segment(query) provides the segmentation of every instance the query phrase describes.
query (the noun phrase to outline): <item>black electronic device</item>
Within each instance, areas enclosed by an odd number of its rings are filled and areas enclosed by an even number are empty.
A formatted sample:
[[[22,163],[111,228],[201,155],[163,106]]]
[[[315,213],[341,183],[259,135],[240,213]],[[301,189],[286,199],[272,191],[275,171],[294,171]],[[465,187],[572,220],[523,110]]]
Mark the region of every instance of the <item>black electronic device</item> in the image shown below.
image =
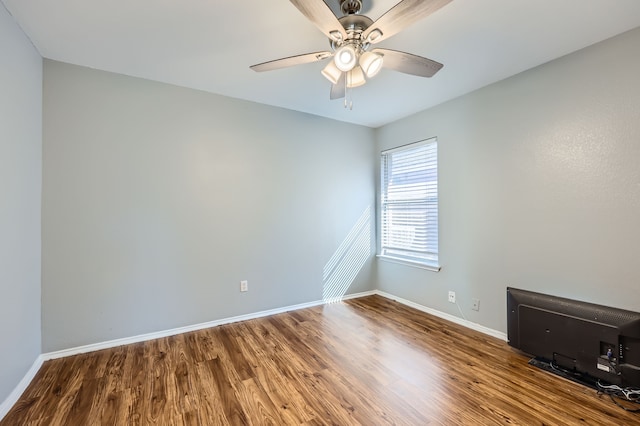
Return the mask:
[[[507,287],[507,328],[509,345],[568,371],[608,383],[627,387],[640,388],[640,313],[591,303]]]

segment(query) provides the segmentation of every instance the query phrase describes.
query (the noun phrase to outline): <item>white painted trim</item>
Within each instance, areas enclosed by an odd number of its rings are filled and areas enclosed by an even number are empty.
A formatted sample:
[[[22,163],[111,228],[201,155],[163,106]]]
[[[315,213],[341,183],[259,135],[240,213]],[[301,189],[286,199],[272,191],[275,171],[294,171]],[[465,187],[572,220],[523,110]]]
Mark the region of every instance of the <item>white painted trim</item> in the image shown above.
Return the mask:
[[[44,362],[44,356],[39,355],[34,362],[23,378],[9,395],[0,405],[0,420],[2,420],[22,395],[37,373]]]
[[[274,315],[282,313],[340,301],[368,296],[376,294],[374,290],[365,292],[346,295],[328,300],[323,300],[299,304],[232,317],[166,330],[129,337],[86,345],[42,354],[43,360],[50,360],[99,350],[156,339],[218,326],[243,321]]]
[[[507,341],[507,334],[458,317],[447,313],[442,312],[396,296],[379,290],[375,290],[374,293],[383,297],[397,301],[397,302],[435,316],[452,322],[482,333],[495,337],[504,341]]]
[[[42,354],[35,360],[32,366],[9,396],[0,404],[0,421],[6,415],[15,404],[31,382],[42,365],[44,361],[121,346],[179,334],[246,320],[254,319],[300,309],[357,298],[364,297],[376,294],[374,290],[365,292],[346,295],[330,299],[311,302],[294,305],[243,315],[177,328],[140,335],[81,346]]]
[[[378,259],[386,262],[404,265],[417,268],[422,269],[428,270],[434,272],[438,272],[441,270],[441,266],[439,264],[435,263],[412,261],[386,255],[375,255]]]
[[[374,295],[378,295],[435,316],[500,339],[506,341],[506,334],[460,318],[416,303],[379,290],[373,290],[360,293],[351,294],[340,297],[294,305],[243,315],[182,327],[113,340],[42,354],[36,359],[30,369],[13,391],[0,405],[0,421],[5,416],[17,401],[38,372],[44,361],[130,344],[218,326],[226,324],[254,319],[315,306]]]

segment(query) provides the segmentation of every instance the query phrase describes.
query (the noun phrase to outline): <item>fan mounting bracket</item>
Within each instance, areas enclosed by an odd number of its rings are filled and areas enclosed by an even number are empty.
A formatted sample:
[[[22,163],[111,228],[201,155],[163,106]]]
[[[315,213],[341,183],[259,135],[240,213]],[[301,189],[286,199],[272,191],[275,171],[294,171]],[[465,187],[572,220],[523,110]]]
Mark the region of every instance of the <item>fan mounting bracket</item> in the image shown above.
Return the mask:
[[[340,0],[340,6],[341,10],[345,15],[349,15],[358,14],[362,8],[362,0]]]

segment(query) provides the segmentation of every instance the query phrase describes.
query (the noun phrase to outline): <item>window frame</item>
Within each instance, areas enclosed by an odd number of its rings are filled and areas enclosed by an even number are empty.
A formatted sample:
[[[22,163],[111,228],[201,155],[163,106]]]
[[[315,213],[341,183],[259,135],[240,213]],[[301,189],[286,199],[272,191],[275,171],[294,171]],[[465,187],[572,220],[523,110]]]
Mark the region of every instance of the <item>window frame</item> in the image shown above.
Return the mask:
[[[436,136],[426,139],[382,151],[380,155],[380,187],[378,192],[379,200],[379,213],[378,217],[379,235],[378,258],[385,261],[402,264],[437,272],[441,269],[439,261],[439,223],[438,162],[438,141]],[[418,256],[402,255],[402,249],[386,244],[385,238],[389,238],[388,225],[384,223],[387,218],[387,206],[395,203],[387,201],[388,187],[385,183],[389,181],[387,174],[388,159],[391,155],[416,149],[428,145],[433,145],[435,150],[435,159],[426,160],[425,167],[430,168],[435,167],[435,179],[429,179],[427,175],[423,181],[425,188],[435,183],[435,197],[432,191],[425,191],[425,196],[417,199],[415,197],[402,200],[396,200],[396,205],[400,203],[424,203],[425,212],[422,217],[425,224],[429,222],[427,217],[435,212],[436,229],[435,246],[435,252],[424,253]],[[427,233],[428,225],[425,226],[425,242],[422,248],[426,250],[429,244],[433,245],[433,231]],[[435,208],[431,207],[435,199]],[[389,252],[401,253],[395,255]],[[410,249],[405,251],[410,254]]]

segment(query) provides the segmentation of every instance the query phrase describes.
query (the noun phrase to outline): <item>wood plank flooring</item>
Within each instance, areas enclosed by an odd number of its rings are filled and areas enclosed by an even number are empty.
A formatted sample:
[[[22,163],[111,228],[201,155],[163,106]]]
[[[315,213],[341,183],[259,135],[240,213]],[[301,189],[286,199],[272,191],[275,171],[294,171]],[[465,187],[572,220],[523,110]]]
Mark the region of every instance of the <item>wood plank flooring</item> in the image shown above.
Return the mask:
[[[428,315],[378,296],[372,296],[277,315],[46,362],[19,401],[1,422],[0,426],[17,425],[425,425],[483,425],[506,424],[537,425],[640,425],[640,415],[626,412],[593,390],[557,377],[528,365],[528,357],[513,351],[505,342]]]

